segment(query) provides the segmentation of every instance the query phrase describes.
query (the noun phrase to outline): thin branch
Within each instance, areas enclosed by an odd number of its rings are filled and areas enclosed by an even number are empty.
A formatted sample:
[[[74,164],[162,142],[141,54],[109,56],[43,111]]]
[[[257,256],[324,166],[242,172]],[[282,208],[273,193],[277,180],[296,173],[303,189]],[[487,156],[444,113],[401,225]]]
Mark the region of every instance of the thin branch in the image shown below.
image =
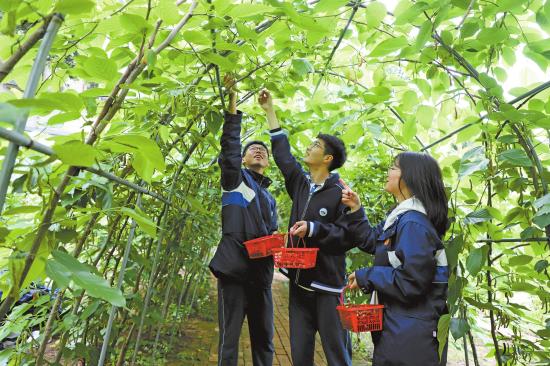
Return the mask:
[[[463,17],[459,23],[455,28],[457,30],[459,30],[461,28],[469,14],[473,7],[475,0],[471,0],[469,5],[466,11],[466,12]]]
[[[405,122],[402,118],[393,107],[389,106],[388,107],[388,108],[397,119],[403,124],[405,124]],[[425,146],[421,140],[416,136],[415,137],[415,138],[420,144],[423,148]]]
[[[194,0],[189,8],[188,12],[172,30],[165,40],[153,51],[157,54],[159,53],[170,44],[179,32],[183,26],[187,23],[190,18],[192,17],[194,9],[196,8],[198,4],[197,0]]]
[[[49,15],[49,16],[45,18],[43,24],[32,34],[29,37],[5,62],[0,65],[0,82],[8,75],[19,61],[44,35],[51,20],[53,15]]]
[[[458,63],[466,69],[473,78],[481,84],[479,77],[479,74],[475,68],[463,57],[456,51],[445,43],[441,37],[435,32],[431,35],[440,45],[456,59]]]
[[[523,243],[512,247],[508,249],[513,250],[522,247],[528,246],[531,244],[527,243]],[[504,255],[504,253],[500,253],[500,254],[492,258],[491,261],[493,263],[499,259]],[[545,239],[544,241],[546,241]]]
[[[442,142],[448,139],[462,131],[484,120],[489,115],[484,115],[477,120],[473,122],[467,124],[455,130],[432,143],[422,149],[421,151],[425,151]],[[535,88],[508,102],[508,104],[514,104],[524,99],[537,94],[549,88],[550,88],[550,81],[542,84]]]
[[[322,80],[322,78],[326,71],[335,53],[343,39],[343,38],[351,23],[354,17],[357,12],[359,4],[358,0],[357,2],[354,6],[349,18],[344,28],[341,33],[339,38],[337,42],[333,48],[331,54],[330,54],[328,59],[324,66],[323,71],[317,83],[313,92],[312,97],[316,92]]]

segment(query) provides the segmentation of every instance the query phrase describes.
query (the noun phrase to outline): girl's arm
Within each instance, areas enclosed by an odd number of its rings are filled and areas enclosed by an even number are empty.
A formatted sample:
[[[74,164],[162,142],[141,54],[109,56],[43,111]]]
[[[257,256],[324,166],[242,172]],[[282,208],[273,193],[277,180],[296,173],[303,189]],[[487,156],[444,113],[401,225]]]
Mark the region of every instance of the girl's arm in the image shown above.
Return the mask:
[[[433,281],[436,270],[436,260],[435,256],[437,244],[437,239],[429,229],[420,223],[408,221],[398,230],[395,245],[396,251],[388,251],[388,258],[392,266],[375,266],[361,269],[355,272],[357,284],[364,292],[371,292],[375,290],[385,295],[406,303],[414,302],[428,291]]]
[[[342,191],[342,203],[348,207],[349,211],[343,216],[347,224],[347,240],[356,244],[359,249],[370,254],[375,254],[377,239],[382,232],[383,224],[376,226],[372,226],[366,216],[357,193],[351,190],[343,180],[340,181],[344,188]]]

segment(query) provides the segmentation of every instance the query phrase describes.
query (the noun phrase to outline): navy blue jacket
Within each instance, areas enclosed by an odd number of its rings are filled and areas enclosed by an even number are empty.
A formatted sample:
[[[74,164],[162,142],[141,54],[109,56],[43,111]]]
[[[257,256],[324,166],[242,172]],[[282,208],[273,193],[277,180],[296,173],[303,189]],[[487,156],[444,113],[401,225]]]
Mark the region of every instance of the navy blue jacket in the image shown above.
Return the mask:
[[[273,277],[273,257],[250,259],[242,242],[270,234],[277,230],[277,214],[275,200],[267,190],[271,182],[269,178],[247,169],[242,168],[241,144],[240,139],[242,114],[239,110],[237,115],[226,113],[221,140],[221,152],[218,160],[221,170],[222,202],[222,237],[213,258],[210,263],[209,268],[216,277],[224,276],[238,281],[251,283],[261,287],[270,287]]]
[[[373,266],[356,271],[356,277],[359,287],[366,293],[377,291],[379,302],[385,306],[383,330],[372,334],[375,347],[373,365],[396,366],[437,366],[446,364],[446,350],[441,363],[438,354],[437,327],[439,318],[447,312],[448,267],[444,247],[437,232],[425,214],[415,211],[406,211],[384,232],[383,223],[375,227],[371,226],[362,209],[346,216],[351,223],[349,233],[360,249],[375,256]]]
[[[291,279],[294,283],[309,290],[333,294],[339,294],[346,285],[346,273],[345,252],[355,246],[351,242],[345,240],[348,221],[343,219],[345,206],[341,202],[343,188],[339,183],[339,176],[335,173],[330,175],[322,187],[311,193],[311,181],[309,176],[291,153],[288,138],[282,130],[272,130],[271,135],[273,157],[278,167],[284,176],[286,189],[292,201],[289,227],[302,220],[308,221],[308,232],[305,238],[305,247],[320,248],[317,257],[316,267],[311,269],[281,269],[281,272]],[[295,237],[292,243],[297,243],[299,238]]]

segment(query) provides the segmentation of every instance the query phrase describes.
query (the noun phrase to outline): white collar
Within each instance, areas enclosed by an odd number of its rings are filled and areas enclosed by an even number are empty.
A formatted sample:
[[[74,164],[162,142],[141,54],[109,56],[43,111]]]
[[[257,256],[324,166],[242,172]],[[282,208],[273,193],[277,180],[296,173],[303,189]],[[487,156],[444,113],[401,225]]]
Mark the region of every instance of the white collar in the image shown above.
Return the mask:
[[[410,198],[403,201],[390,213],[385,222],[383,229],[384,231],[390,227],[397,219],[399,216],[405,212],[413,210],[426,214],[426,211],[421,201],[414,196]]]

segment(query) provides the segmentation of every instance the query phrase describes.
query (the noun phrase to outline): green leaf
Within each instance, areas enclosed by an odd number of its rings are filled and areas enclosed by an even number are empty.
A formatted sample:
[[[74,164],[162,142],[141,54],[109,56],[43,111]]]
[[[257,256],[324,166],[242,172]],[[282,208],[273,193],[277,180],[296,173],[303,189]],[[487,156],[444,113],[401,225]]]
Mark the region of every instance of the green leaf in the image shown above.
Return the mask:
[[[347,0],[321,0],[315,5],[314,12],[331,12],[340,8],[346,5],[349,1]]]
[[[48,125],[54,125],[64,123],[66,122],[75,120],[80,118],[81,116],[79,112],[68,112],[64,113],[60,113],[53,116],[48,120]]]
[[[493,217],[487,208],[483,208],[485,209],[478,210],[470,213],[465,216],[464,221],[465,224],[474,224],[488,221],[492,219],[493,219]]]
[[[539,260],[535,265],[534,267],[537,272],[540,273],[541,273],[547,269],[549,265],[549,262],[546,260]]]
[[[109,95],[111,91],[110,89],[106,88],[90,88],[80,93],[80,96],[84,98],[90,98],[105,97]]]
[[[53,149],[60,160],[67,165],[83,167],[89,167],[95,164],[96,160],[100,158],[100,152],[91,146],[78,141],[73,140],[59,145],[55,145]]]
[[[457,340],[464,336],[468,331],[470,328],[466,319],[460,318],[451,318],[450,323],[450,327],[451,335],[452,333],[454,339]]]
[[[529,283],[523,282],[513,282],[510,287],[514,291],[524,292],[534,294],[538,288],[533,285]]]
[[[369,92],[365,93],[362,94],[364,101],[368,103],[378,103],[383,102],[389,99],[391,94],[391,90],[388,88],[384,86],[376,86],[378,87],[371,88],[370,87]]]
[[[476,147],[465,154],[461,160],[458,173],[460,179],[461,179],[474,173],[475,172],[484,170],[488,166],[489,160],[485,156],[483,147]]]
[[[333,21],[328,17],[326,21],[303,15],[295,17],[291,17],[292,22],[301,28],[307,31],[314,32],[318,32],[320,36],[327,33],[331,31],[331,28],[326,24]]]
[[[533,218],[533,222],[538,226],[541,228],[544,228],[550,225],[550,212],[549,214],[545,214],[539,215],[538,214],[534,217]]]
[[[450,314],[443,314],[438,321],[437,338],[439,345],[438,350],[440,357],[440,359],[447,342],[449,330],[450,320]]]
[[[402,36],[398,36],[400,37],[386,39],[378,44],[369,55],[371,57],[378,57],[387,55],[408,46],[408,43],[406,38]]]
[[[107,148],[114,152],[123,152],[132,153],[134,157],[132,164],[136,171],[146,182],[150,182],[154,171],[163,172],[166,168],[164,157],[158,145],[154,141],[147,137],[135,134],[126,134],[128,135],[112,136],[109,141],[105,141],[101,146],[103,148]]]
[[[16,107],[10,103],[6,103],[0,102],[0,122],[7,122],[15,125],[18,119],[24,116],[25,112],[24,110]]]
[[[511,257],[508,262],[509,265],[511,266],[515,266],[524,265],[529,263],[532,261],[533,257],[528,255],[517,255],[512,257]]]
[[[248,27],[241,22],[235,22],[235,25],[240,36],[243,38],[251,40],[255,40],[258,38],[258,34],[253,30]]]
[[[10,103],[19,108],[28,108],[38,112],[46,112],[44,114],[57,110],[72,112],[80,111],[84,107],[83,101],[79,96],[72,92],[54,93],[49,93],[45,92],[40,94],[40,97],[36,98],[24,98],[16,100],[11,100]]]
[[[505,162],[513,166],[526,167],[532,167],[532,162],[524,151],[520,149],[510,149],[500,153],[498,156],[498,159],[503,162]]]
[[[83,66],[86,72],[91,76],[100,80],[109,81],[113,81],[119,77],[117,66],[115,62],[107,58],[101,58],[96,56],[92,56],[84,60]]]
[[[227,58],[220,55],[216,53],[209,53],[202,56],[205,60],[209,62],[217,65],[222,69],[227,71],[231,71],[235,69],[236,65],[227,59]]]
[[[58,0],[55,7],[55,12],[58,12],[64,15],[75,14],[80,14],[90,12],[96,5],[94,1],[88,0]]]
[[[187,31],[183,32],[183,37],[187,42],[199,45],[211,45],[213,41],[209,38],[205,36],[203,32],[195,31]]]
[[[535,208],[540,209],[544,206],[546,205],[550,205],[550,192],[542,197],[536,200],[533,204]]]
[[[366,5],[365,12],[366,21],[369,26],[373,28],[378,28],[385,17],[387,12],[386,8],[384,4],[378,1],[374,1]]]
[[[430,6],[425,2],[419,2],[412,5],[405,10],[400,12],[396,11],[396,15],[395,25],[403,25],[408,23],[412,23],[423,11]]]
[[[149,25],[145,18],[139,15],[126,13],[123,13],[119,18],[120,26],[131,33],[135,33],[137,34],[142,33],[153,28]]]
[[[466,267],[468,271],[472,276],[476,276],[478,274],[486,260],[487,247],[485,246],[480,248],[476,248],[471,251],[466,261]]]
[[[150,69],[154,67],[156,62],[157,55],[153,50],[149,49],[146,53],[146,57],[148,69]]]
[[[30,213],[34,213],[40,210],[42,206],[30,205],[23,205],[25,206],[12,207],[8,209],[3,212],[3,215],[9,216],[10,215],[17,215]]]
[[[126,305],[125,299],[121,291],[118,289],[110,287],[109,283],[103,278],[89,272],[79,272],[72,276],[73,282],[88,293],[92,297],[100,298],[116,306],[122,307]]]
[[[513,49],[508,47],[503,47],[502,50],[502,56],[505,62],[508,66],[512,66],[514,65],[516,61],[516,57],[515,53]]]
[[[262,15],[273,12],[277,10],[276,8],[267,5],[259,4],[238,4],[226,14],[234,19],[241,18],[249,17],[258,15]]]
[[[212,134],[213,135],[215,136],[219,130],[223,122],[223,117],[219,112],[215,111],[210,111],[206,114],[205,118],[208,128]]]
[[[498,28],[485,28],[480,31],[477,37],[478,41],[486,45],[492,45],[500,43],[509,38],[510,34],[506,30],[502,28]]]
[[[524,3],[528,0],[499,0],[498,4],[499,10],[499,11],[504,12],[510,12],[515,13],[519,11],[519,12],[523,12],[523,7]]]
[[[294,71],[298,74],[302,76],[303,75],[314,72],[314,68],[313,67],[309,61],[305,59],[293,59],[292,62],[292,66]]]
[[[96,300],[94,301],[84,309],[80,315],[80,319],[82,320],[86,320],[87,319],[99,308],[100,302],[99,300]]]
[[[457,267],[458,262],[458,258],[463,249],[464,243],[463,237],[459,235],[454,237],[446,246],[446,254],[450,270],[452,270]]]
[[[421,50],[431,37],[432,33],[432,28],[433,26],[431,22],[432,21],[426,20],[422,25],[417,36],[414,44],[414,48],[418,50]]]
[[[94,268],[86,264],[81,263],[74,257],[70,254],[59,250],[53,250],[52,255],[53,261],[64,267],[70,273],[74,274],[74,273],[90,271],[94,269]]]
[[[46,275],[55,282],[57,287],[68,287],[70,283],[71,279],[71,272],[64,266],[59,262],[55,260],[49,259],[46,264]]]
[[[543,29],[548,33],[550,33],[550,2],[546,1],[546,3],[537,11],[536,16],[536,20],[537,22],[541,27]]]
[[[416,122],[415,121],[411,119],[412,120],[406,120],[403,126],[402,133],[403,140],[407,143],[413,139],[417,132]]]
[[[156,238],[157,232],[157,225],[144,213],[140,210],[134,210],[130,208],[124,207],[120,211],[133,219],[134,219],[141,229],[151,237]]]
[[[540,54],[548,59],[550,59],[550,38],[549,38],[541,40],[528,43],[528,46],[532,51]]]

